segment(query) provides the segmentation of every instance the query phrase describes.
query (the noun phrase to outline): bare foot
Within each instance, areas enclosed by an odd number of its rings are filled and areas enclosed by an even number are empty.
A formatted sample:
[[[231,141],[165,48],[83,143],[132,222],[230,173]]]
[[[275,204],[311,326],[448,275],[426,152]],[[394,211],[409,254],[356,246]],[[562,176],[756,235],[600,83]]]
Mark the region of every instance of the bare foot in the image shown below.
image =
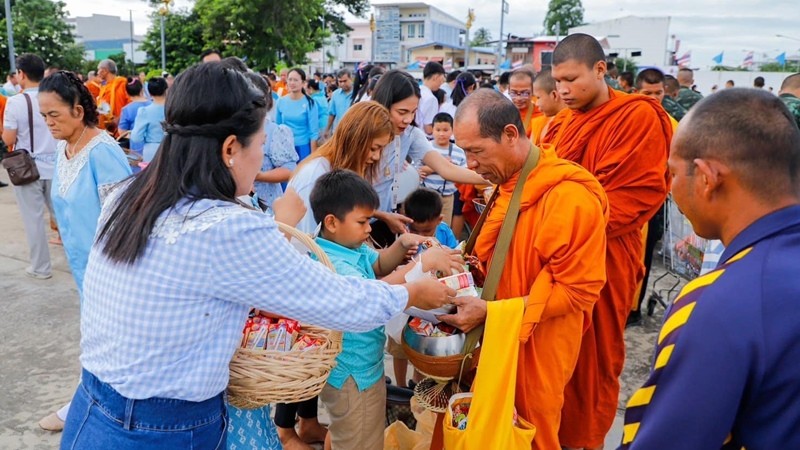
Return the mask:
[[[316,418],[312,419],[306,419],[300,418],[299,429],[299,436],[302,441],[309,444],[316,443],[323,443],[328,433],[327,428],[323,427]]]
[[[312,450],[314,449],[302,441],[293,428],[292,429],[282,428],[278,427],[277,431],[283,448],[285,450]]]

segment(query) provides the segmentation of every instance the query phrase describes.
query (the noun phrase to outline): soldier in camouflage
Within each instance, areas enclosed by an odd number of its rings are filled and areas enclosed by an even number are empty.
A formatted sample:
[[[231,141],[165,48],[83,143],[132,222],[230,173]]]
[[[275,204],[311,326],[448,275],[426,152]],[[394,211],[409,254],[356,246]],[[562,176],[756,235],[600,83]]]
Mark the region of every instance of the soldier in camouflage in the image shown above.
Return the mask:
[[[693,90],[692,86],[694,82],[693,77],[693,70],[686,68],[681,68],[678,73],[677,79],[680,85],[680,89],[676,99],[677,103],[688,111],[695,104],[703,98],[702,94]]]
[[[670,75],[665,75],[664,85],[665,89],[665,95],[662,101],[662,105],[664,108],[675,120],[679,121],[687,114],[687,109],[680,105],[676,100],[679,92],[680,86],[677,79]]]
[[[607,71],[604,78],[606,83],[610,87],[615,90],[621,90],[617,80],[618,73],[618,69],[616,67],[614,62],[608,61],[606,65]]]
[[[784,103],[792,114],[799,128],[800,126],[800,72],[787,77],[783,82],[781,86],[781,90],[779,92],[779,97]]]

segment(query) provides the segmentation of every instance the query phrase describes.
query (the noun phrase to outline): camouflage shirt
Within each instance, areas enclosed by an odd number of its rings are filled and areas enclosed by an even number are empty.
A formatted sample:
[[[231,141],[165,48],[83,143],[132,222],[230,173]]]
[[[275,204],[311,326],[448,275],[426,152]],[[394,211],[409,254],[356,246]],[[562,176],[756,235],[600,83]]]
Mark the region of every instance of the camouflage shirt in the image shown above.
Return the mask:
[[[662,106],[676,121],[680,121],[687,113],[687,109],[682,106],[673,98],[667,95],[662,99]]]
[[[608,75],[605,75],[605,81],[608,86],[615,90],[620,90],[620,87],[616,79],[613,78]]]
[[[677,103],[688,111],[693,106],[703,98],[702,94],[696,92],[691,89],[681,85],[676,99]]]
[[[787,107],[794,118],[799,128],[800,126],[800,98],[797,97],[791,94],[785,93],[787,94],[781,94],[779,97],[784,103]]]

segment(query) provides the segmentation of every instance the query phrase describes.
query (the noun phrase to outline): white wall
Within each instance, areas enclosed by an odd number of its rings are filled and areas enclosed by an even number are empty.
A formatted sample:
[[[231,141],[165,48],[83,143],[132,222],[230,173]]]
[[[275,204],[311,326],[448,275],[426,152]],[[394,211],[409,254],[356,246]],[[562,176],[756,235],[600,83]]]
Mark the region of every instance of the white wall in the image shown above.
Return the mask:
[[[703,70],[694,71],[694,79],[698,90],[705,95],[710,94],[712,86],[716,84],[719,89],[724,89],[726,80],[733,80],[736,87],[753,87],[753,81],[756,77],[761,76],[765,78],[765,90],[769,87],[773,87],[773,93],[777,95],[781,84],[786,77],[793,73],[787,72],[730,72]]]
[[[606,37],[610,45],[609,53],[619,53],[620,58],[627,53],[630,58],[630,51],[642,51],[642,57],[631,58],[639,65],[662,66],[669,64],[668,55],[670,17],[641,17],[629,16],[581,26],[569,29],[569,34],[578,33],[584,33],[599,37]]]

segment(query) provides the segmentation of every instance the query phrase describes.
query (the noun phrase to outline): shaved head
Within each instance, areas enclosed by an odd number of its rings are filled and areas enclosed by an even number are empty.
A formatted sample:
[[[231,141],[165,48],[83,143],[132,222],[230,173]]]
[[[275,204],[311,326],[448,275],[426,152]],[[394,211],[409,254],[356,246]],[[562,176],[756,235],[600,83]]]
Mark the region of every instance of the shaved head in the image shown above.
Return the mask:
[[[531,84],[532,84],[535,77],[535,72],[533,69],[526,66],[523,66],[511,72],[509,79],[510,80],[526,78],[529,79]]]
[[[665,79],[663,73],[659,70],[655,69],[645,69],[638,74],[636,78],[635,85],[637,89],[642,89],[642,83],[654,84],[663,83]]]
[[[476,113],[479,126],[480,137],[493,139],[499,142],[506,126],[510,124],[515,126],[520,134],[524,137],[525,131],[518,108],[502,94],[492,89],[479,89],[465,98],[459,106],[454,121],[459,122]]]
[[[544,69],[535,77],[534,84],[534,88],[540,89],[549,93],[556,90],[556,83],[553,77],[550,69]]]
[[[693,78],[693,70],[686,68],[681,68],[678,73],[677,78],[678,81],[681,86],[691,87],[694,81]]]
[[[103,59],[105,60],[101,60],[98,64],[98,68],[103,68],[109,71],[110,73],[115,74],[117,73],[117,68],[116,64],[113,60],[109,59]]]
[[[799,187],[798,174],[800,167],[800,132],[790,112],[780,99],[766,91],[750,89],[732,88],[714,94],[697,103],[681,123],[672,145],[673,155],[690,163],[690,173],[695,169],[692,162],[698,159],[720,161],[728,167],[745,188],[757,196],[768,201],[788,195],[796,195]]]
[[[796,73],[785,78],[782,83],[781,88],[781,93],[791,93],[797,95],[800,93],[800,73]]]
[[[665,75],[664,80],[665,92],[669,95],[674,95],[679,91],[680,85],[677,79],[670,75]]]
[[[558,65],[570,60],[574,60],[582,63],[591,69],[599,61],[605,61],[605,54],[601,45],[595,38],[589,35],[581,33],[576,33],[568,36],[558,43],[553,53],[552,65]]]

